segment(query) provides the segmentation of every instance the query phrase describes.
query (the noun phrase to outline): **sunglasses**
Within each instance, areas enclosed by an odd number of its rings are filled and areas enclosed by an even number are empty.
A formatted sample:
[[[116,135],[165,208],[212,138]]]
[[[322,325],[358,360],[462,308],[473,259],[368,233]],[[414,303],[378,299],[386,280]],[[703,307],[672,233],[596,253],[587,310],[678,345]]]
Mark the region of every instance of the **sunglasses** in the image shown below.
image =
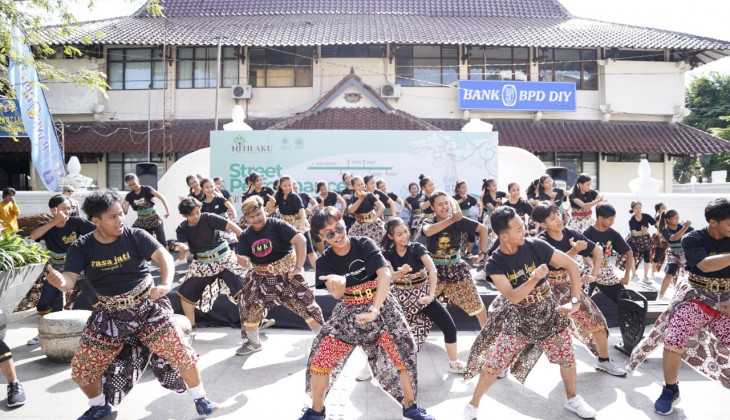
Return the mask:
[[[338,222],[335,226],[333,230],[325,232],[323,234],[324,239],[329,241],[334,240],[334,239],[337,235],[341,235],[345,233],[346,231],[346,227],[343,222]]]

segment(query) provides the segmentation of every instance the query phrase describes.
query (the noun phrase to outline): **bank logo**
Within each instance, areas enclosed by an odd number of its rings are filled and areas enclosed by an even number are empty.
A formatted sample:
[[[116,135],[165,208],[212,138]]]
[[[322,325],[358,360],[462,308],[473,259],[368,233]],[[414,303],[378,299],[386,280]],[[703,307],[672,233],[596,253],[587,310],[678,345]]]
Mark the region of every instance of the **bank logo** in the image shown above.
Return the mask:
[[[517,89],[515,85],[507,84],[502,87],[501,97],[502,103],[505,107],[514,107],[517,103],[518,96],[517,93]]]

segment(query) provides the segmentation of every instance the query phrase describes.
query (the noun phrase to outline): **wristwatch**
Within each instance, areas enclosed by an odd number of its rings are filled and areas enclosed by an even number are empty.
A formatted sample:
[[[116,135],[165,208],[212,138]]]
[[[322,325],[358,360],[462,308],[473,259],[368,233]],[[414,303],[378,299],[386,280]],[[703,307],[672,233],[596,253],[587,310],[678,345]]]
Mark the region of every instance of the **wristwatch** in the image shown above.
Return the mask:
[[[579,303],[579,301],[577,297],[571,297],[570,303],[573,305],[575,305]]]

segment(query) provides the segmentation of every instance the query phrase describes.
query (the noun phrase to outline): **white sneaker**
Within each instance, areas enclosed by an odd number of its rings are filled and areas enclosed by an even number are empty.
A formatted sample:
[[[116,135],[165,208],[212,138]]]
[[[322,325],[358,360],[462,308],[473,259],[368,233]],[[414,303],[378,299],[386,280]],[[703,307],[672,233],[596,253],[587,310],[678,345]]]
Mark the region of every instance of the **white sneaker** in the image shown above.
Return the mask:
[[[26,344],[29,346],[34,346],[39,344],[39,336],[36,336],[29,340],[28,340]]]
[[[616,365],[610,361],[599,361],[596,366],[595,369],[617,377],[624,377],[628,374],[626,370]]]
[[[363,382],[368,381],[372,379],[372,375],[369,364],[366,363],[359,373],[356,377],[356,381],[361,382]]]
[[[467,404],[463,411],[462,419],[465,420],[477,420],[478,412],[478,407],[475,407],[471,404]]]
[[[582,418],[594,418],[596,415],[596,411],[586,403],[580,395],[576,395],[576,396],[566,401],[564,405],[564,408]]]
[[[449,361],[449,366],[448,371],[451,373],[458,374],[462,374],[466,372],[466,363],[458,359],[453,361]]]

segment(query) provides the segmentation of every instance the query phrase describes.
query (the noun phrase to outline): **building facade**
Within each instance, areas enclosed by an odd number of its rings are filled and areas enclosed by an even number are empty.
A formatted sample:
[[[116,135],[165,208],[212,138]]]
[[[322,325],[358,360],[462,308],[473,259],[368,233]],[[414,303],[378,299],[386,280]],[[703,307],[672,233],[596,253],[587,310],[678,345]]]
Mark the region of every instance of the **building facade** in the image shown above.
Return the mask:
[[[123,188],[123,175],[148,156],[162,171],[182,155],[206,146],[217,115],[220,128],[237,102],[245,107],[248,123],[255,129],[397,129],[458,130],[472,117],[491,122],[499,133],[501,145],[522,147],[538,155],[549,166],[566,166],[574,173],[584,172],[596,177],[598,187],[605,192],[624,192],[642,157],[651,162],[653,176],[663,180],[665,193],[671,191],[673,157],[730,151],[730,143],[680,123],[685,114],[685,74],[690,69],[730,54],[730,42],[661,30],[572,17],[556,0],[445,0],[441,2],[354,0],[238,0],[165,0],[165,17],[150,17],[143,9],[130,16],[80,24],[71,35],[59,37],[48,27],[49,38],[61,45],[91,39],[84,58],[65,58],[61,53],[46,59],[66,70],[92,69],[106,72],[109,88],[105,94],[65,83],[49,82],[48,98],[55,120],[61,123],[64,152],[81,157],[83,174],[95,178],[100,187]],[[459,109],[458,80],[504,80],[575,83],[577,108],[571,112],[535,112]],[[28,142],[0,143],[1,160],[24,163],[29,153]]]

